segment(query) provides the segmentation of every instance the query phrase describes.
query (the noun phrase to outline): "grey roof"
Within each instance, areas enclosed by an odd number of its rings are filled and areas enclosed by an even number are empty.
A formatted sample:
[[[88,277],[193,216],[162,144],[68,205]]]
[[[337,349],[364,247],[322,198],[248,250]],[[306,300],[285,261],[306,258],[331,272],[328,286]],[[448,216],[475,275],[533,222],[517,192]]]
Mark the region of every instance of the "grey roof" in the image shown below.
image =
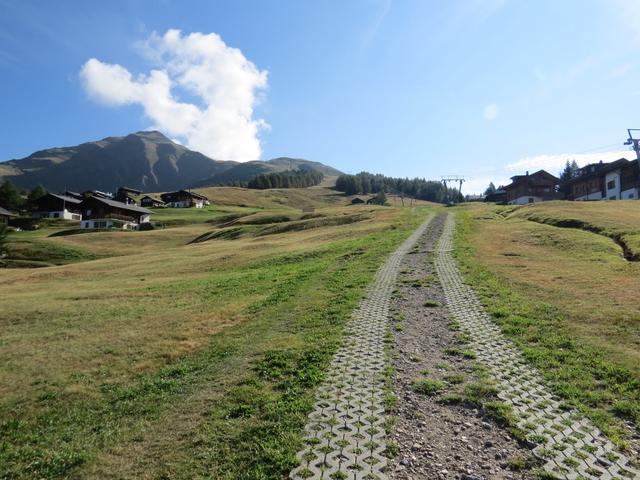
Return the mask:
[[[107,199],[100,197],[94,196],[90,198],[105,204],[113,207],[141,213],[148,214],[154,213],[145,208],[136,206],[113,200]]]
[[[79,204],[83,201],[82,200],[68,196],[57,194],[51,193],[47,194],[57,198],[70,203]]]
[[[162,197],[174,195],[181,193],[185,193],[193,197],[199,198],[205,200],[209,200],[207,196],[188,190],[182,189],[180,190],[164,193],[160,196]]]
[[[152,200],[156,202],[162,203],[166,203],[161,200],[157,198],[153,197],[149,195],[146,195],[141,198],[141,200],[142,200],[147,198]]]
[[[0,215],[7,216],[17,216],[16,214],[0,206]]]

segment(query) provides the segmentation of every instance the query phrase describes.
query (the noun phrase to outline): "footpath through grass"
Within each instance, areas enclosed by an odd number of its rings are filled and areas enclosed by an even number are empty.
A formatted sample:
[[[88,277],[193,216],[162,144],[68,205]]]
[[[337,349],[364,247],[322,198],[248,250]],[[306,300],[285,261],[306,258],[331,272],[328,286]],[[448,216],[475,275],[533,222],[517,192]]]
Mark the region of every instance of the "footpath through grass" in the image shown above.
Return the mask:
[[[83,356],[82,348],[102,359],[96,368],[61,358],[67,366],[48,379],[44,370],[16,391],[6,384],[0,406],[0,478],[168,478],[279,479],[295,464],[295,452],[301,448],[301,431],[313,402],[313,388],[319,383],[340,339],[343,327],[381,262],[426,217],[427,209],[422,209],[384,210],[376,222],[356,228],[342,226],[306,233],[293,233],[279,238],[297,243],[297,249],[287,251],[273,238],[235,245],[231,242],[207,242],[208,246],[184,247],[172,256],[183,255],[189,269],[194,247],[206,268],[198,273],[171,278],[165,268],[162,279],[148,285],[124,281],[130,273],[121,259],[108,259],[102,268],[111,268],[111,274],[77,299],[67,326],[60,317],[53,331],[39,325],[31,342],[61,341],[60,334],[76,346],[67,354]],[[181,335],[196,346],[139,370],[127,367],[142,360],[139,353],[153,347],[137,340],[137,321],[146,326],[140,337],[163,337],[163,322],[151,323],[148,317],[160,314],[160,309],[172,307],[175,316],[183,305],[185,323],[198,315],[190,306],[195,301],[195,310],[225,324],[218,330],[207,330],[201,321]],[[100,300],[93,296],[101,282],[115,282],[119,277],[127,295],[104,304],[112,310],[82,318],[82,308]],[[27,339],[31,328],[38,326],[14,309],[16,317],[0,319],[6,327],[14,322],[11,333]],[[5,379],[32,367],[27,357],[12,355],[3,364]],[[99,330],[92,333],[92,322],[108,323],[110,317],[117,323],[113,328],[136,333],[114,339]],[[227,254],[210,263],[204,253],[221,249],[241,256],[230,261]],[[0,336],[0,357],[11,348],[7,337]],[[79,268],[93,265],[69,265],[83,279]],[[55,314],[53,310],[36,321],[42,323]],[[166,317],[167,329],[181,330]],[[123,317],[116,304],[128,307]],[[95,333],[103,344],[91,343]],[[116,287],[105,283],[103,293]],[[17,273],[12,283],[22,280]]]
[[[624,448],[633,432],[621,422],[628,421],[637,429],[640,425],[640,313],[637,298],[637,288],[640,269],[637,262],[626,262],[614,242],[600,235],[578,230],[548,226],[515,218],[505,219],[503,208],[478,205],[458,210],[455,253],[467,282],[474,287],[488,311],[506,334],[521,348],[526,359],[536,366],[558,395],[591,418],[615,443]]]

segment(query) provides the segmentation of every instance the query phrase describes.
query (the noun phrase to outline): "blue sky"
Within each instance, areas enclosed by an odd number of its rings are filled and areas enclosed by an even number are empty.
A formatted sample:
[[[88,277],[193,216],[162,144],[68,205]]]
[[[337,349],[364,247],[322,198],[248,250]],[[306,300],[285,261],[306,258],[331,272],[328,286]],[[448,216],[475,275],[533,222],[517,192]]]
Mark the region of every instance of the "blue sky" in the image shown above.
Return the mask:
[[[492,178],[497,184],[526,169],[548,168],[554,174],[568,157],[583,162],[620,157],[627,128],[640,127],[638,115],[640,59],[640,3],[635,0],[461,0],[449,2],[422,0],[283,1],[29,1],[0,0],[0,159],[20,158],[45,147],[70,145],[157,126],[169,136],[214,156],[232,158],[292,156],[322,161],[349,173],[364,170],[398,176],[418,176],[437,179],[442,175],[461,174],[470,178],[467,191],[480,191]],[[206,70],[191,54],[203,45]],[[167,99],[175,103],[163,111]]]

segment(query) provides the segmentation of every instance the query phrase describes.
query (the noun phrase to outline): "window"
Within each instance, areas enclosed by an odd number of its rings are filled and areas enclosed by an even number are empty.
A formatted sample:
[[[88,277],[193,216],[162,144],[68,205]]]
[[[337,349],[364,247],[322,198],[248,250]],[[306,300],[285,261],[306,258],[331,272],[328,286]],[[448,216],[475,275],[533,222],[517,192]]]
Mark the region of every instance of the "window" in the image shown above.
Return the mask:
[[[534,199],[533,197],[529,197],[528,199],[528,203],[534,203]]]
[[[616,188],[616,184],[615,179],[608,181],[607,184],[607,189],[614,189]]]
[[[633,199],[634,197],[634,193],[629,193],[628,196],[629,199]]]

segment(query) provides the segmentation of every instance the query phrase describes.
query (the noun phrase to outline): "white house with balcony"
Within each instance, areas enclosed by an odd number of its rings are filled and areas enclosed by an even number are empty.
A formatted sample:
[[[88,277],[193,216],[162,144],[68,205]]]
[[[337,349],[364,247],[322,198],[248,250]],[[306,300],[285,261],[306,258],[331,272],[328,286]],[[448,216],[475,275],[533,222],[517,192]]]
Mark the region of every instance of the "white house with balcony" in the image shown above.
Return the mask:
[[[93,196],[85,199],[81,205],[83,219],[81,223],[81,228],[86,229],[107,229],[138,230],[142,225],[150,223],[150,216],[152,212],[142,207],[113,200]]]
[[[35,208],[34,217],[39,218],[58,219],[63,220],[80,221],[82,218],[80,206],[82,202],[80,199],[64,195],[48,193],[35,201]]]

